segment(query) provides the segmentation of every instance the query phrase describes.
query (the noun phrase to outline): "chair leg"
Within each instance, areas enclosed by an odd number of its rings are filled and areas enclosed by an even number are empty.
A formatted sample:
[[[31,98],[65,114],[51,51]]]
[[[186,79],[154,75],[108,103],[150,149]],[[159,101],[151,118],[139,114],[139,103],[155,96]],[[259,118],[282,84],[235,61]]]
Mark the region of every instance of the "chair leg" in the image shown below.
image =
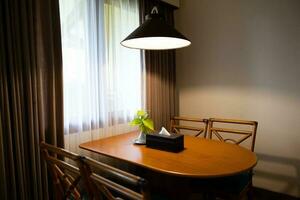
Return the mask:
[[[252,183],[251,181],[251,185],[250,185],[248,190],[247,193],[247,199],[249,200],[253,200],[253,188]]]
[[[207,192],[203,194],[203,196],[204,200],[216,200],[217,199],[214,193],[210,192]]]

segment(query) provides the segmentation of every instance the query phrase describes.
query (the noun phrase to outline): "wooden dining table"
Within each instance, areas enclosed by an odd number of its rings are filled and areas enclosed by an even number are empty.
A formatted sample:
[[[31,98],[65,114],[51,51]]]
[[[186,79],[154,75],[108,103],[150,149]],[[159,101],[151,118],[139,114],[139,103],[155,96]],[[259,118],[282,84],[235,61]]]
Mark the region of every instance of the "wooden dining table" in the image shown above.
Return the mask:
[[[226,143],[215,140],[201,138],[185,135],[184,138],[184,150],[177,153],[170,152],[149,148],[144,145],[135,145],[133,142],[138,135],[138,131],[128,133],[88,142],[80,144],[80,148],[118,160],[118,161],[131,164],[169,177],[180,177],[192,179],[208,179],[236,175],[250,170],[257,164],[257,158],[254,152],[235,144]],[[158,180],[156,184],[159,184],[161,180]],[[149,176],[150,180],[153,176]]]

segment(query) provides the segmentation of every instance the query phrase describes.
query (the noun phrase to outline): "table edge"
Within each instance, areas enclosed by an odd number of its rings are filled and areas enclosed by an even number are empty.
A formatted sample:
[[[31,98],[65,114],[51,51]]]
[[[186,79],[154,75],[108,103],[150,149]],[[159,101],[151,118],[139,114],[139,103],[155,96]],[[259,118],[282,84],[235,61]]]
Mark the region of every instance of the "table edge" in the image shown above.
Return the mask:
[[[97,151],[86,148],[81,145],[85,143],[83,143],[78,146],[82,149],[95,153],[112,158],[119,160],[124,161],[131,164],[146,168],[151,170],[169,175],[178,176],[178,177],[195,178],[215,178],[226,177],[240,174],[252,170],[257,164],[257,157],[255,153],[253,152],[256,159],[255,163],[251,166],[248,168],[237,172],[224,174],[210,175],[190,174],[182,173],[171,171],[164,170],[153,167],[151,167],[147,165],[145,165],[128,160],[111,155],[101,152],[97,152]]]

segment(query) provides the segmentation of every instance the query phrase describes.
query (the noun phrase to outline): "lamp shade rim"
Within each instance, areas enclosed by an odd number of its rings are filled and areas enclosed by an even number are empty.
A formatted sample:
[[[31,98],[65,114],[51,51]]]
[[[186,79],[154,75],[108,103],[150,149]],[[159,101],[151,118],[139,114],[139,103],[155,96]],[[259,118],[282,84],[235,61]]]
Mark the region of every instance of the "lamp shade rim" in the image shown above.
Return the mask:
[[[133,49],[137,49],[154,50],[162,50],[177,49],[186,47],[190,45],[191,45],[191,43],[188,39],[184,38],[171,37],[161,36],[154,36],[152,37],[142,37],[127,39],[123,40],[120,44],[125,47]]]

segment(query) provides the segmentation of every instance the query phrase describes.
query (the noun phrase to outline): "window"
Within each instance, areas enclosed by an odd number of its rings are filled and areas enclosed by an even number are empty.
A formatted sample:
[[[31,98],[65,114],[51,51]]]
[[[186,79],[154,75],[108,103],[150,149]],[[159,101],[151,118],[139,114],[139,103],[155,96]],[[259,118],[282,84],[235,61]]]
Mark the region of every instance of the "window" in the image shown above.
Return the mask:
[[[138,4],[137,0],[60,0],[60,8],[62,37],[63,57],[64,91],[64,112],[65,132],[70,133],[100,128],[104,126],[112,126],[126,123],[131,120],[137,110],[142,107],[142,78],[141,56],[140,51],[125,48],[120,45],[120,41],[139,25],[139,19]]]

